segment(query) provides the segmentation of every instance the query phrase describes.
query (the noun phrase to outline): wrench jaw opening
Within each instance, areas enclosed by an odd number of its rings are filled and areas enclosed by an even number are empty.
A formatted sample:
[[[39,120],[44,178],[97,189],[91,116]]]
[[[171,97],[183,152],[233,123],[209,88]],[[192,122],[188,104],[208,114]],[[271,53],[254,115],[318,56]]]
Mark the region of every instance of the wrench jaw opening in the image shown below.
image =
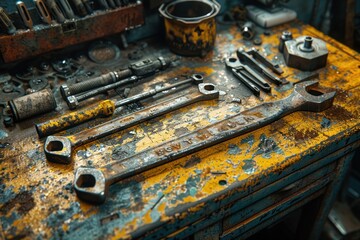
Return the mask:
[[[74,184],[74,188],[79,198],[87,202],[90,202],[96,204],[100,204],[104,202],[106,198],[108,188],[106,185],[105,177],[103,173],[99,170],[94,168],[79,167],[76,171],[75,175]]]
[[[327,93],[323,92],[318,89],[314,90],[310,88],[318,85],[320,83],[317,81],[307,81],[305,82],[299,83],[295,85],[294,89],[295,97],[296,98],[300,97],[304,102],[301,106],[299,110],[306,111],[319,112],[323,111],[332,106],[336,93],[335,91]]]
[[[47,160],[52,162],[65,164],[69,164],[71,161],[72,149],[72,145],[69,139],[65,137],[59,136],[48,136],[45,142],[44,147],[45,157],[46,155]]]
[[[213,99],[218,97],[219,95],[219,91],[215,84],[209,83],[201,83],[198,85],[198,89],[201,94],[206,98],[204,99]]]

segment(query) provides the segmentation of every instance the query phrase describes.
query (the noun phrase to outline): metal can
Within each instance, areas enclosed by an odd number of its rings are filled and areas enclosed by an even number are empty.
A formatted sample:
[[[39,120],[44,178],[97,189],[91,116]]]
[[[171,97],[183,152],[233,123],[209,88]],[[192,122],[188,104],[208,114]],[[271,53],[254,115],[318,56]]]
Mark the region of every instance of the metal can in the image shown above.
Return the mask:
[[[168,43],[170,50],[177,54],[187,56],[198,56],[203,57],[214,48],[216,36],[216,27],[215,16],[220,12],[220,4],[213,0],[176,0],[166,4],[162,4],[159,9],[160,14],[164,17],[164,21],[166,34],[166,39]]]

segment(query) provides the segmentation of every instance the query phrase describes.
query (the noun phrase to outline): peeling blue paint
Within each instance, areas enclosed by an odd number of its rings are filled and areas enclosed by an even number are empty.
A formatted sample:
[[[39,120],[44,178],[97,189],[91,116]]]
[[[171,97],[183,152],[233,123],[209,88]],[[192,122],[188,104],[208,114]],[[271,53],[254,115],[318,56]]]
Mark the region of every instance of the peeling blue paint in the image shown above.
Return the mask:
[[[230,144],[228,145],[228,149],[227,153],[230,155],[236,155],[240,153],[241,153],[241,149],[235,144]]]
[[[323,117],[321,123],[321,127],[323,128],[327,128],[331,126],[331,121],[325,117]]]
[[[266,137],[265,133],[260,136],[260,142],[256,151],[253,155],[254,157],[258,155],[262,154],[262,157],[269,159],[271,158],[271,153],[274,152],[278,154],[284,154],[284,153],[278,146],[275,141],[271,138]]]
[[[254,143],[254,137],[253,135],[249,135],[249,136],[241,140],[241,144],[248,144],[249,146],[249,147],[246,151],[247,153],[251,151],[250,150],[252,147]]]
[[[244,160],[244,165],[242,167],[243,171],[247,174],[251,174],[255,173],[255,172],[257,169],[256,163],[255,161],[251,159],[246,159],[248,160]]]

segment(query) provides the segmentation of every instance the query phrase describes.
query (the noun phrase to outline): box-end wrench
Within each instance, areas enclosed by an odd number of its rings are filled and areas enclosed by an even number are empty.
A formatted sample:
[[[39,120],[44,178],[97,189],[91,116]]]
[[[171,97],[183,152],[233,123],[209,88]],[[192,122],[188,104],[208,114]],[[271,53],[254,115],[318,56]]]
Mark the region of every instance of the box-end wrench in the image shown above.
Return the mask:
[[[35,127],[40,138],[50,135],[80,124],[98,117],[107,117],[113,115],[115,109],[150,97],[162,92],[167,91],[186,84],[192,83],[198,84],[203,82],[203,76],[200,74],[194,74],[189,78],[179,82],[162,87],[152,89],[148,91],[140,93],[130,97],[116,101],[112,100],[106,100],[101,102],[97,106],[93,107],[89,107],[78,111],[63,115],[57,118],[35,125]]]
[[[310,111],[317,112],[322,111],[332,106],[333,100],[335,96],[335,92],[328,93],[312,90],[311,93],[317,93],[313,95],[308,92],[308,88],[318,84],[317,80],[295,84],[293,92],[287,98],[272,102],[267,102],[250,109],[241,112],[236,115],[180,137],[143,151],[133,156],[104,166],[100,168],[81,167],[76,170],[74,182],[74,188],[79,198],[86,201],[94,203],[100,203],[104,202],[110,185],[147,170],[219,143],[257,129],[266,125],[296,111]]]
[[[71,162],[74,151],[75,148],[114,133],[131,127],[142,122],[152,119],[188,105],[201,101],[215,99],[219,97],[219,92],[215,85],[210,83],[200,83],[197,87],[197,89],[193,88],[191,92],[149,107],[143,110],[118,118],[112,120],[89,129],[87,129],[73,135],[67,136],[48,136],[44,145],[44,149],[47,160],[54,162],[67,164]]]

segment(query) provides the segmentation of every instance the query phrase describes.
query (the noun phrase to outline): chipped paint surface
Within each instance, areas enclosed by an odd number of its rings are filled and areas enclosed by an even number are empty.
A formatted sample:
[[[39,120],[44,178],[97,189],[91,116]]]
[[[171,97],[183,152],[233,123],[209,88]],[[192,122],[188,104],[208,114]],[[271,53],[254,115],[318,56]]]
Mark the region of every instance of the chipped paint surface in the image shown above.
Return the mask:
[[[80,201],[76,196],[72,186],[75,168],[82,166],[100,167],[106,164],[123,159],[136,153],[199,129],[253,107],[263,102],[283,98],[291,92],[291,85],[273,89],[270,95],[261,92],[261,100],[255,97],[225,69],[222,59],[231,55],[228,46],[242,47],[247,44],[242,41],[238,29],[233,26],[228,32],[223,25],[219,27],[215,50],[204,59],[192,58],[182,58],[178,68],[169,70],[143,85],[144,91],[154,84],[184,74],[201,73],[205,75],[204,81],[218,84],[224,93],[218,101],[213,100],[191,105],[166,115],[77,148],[73,163],[66,165],[57,164],[46,161],[42,147],[44,141],[38,140],[34,130],[30,136],[16,141],[6,138],[1,140],[0,151],[0,221],[3,234],[6,238],[26,236],[33,238],[73,239],[80,236],[96,239],[105,236],[116,239],[136,237],[148,234],[159,238],[162,234],[175,236],[190,230],[193,223],[240,198],[248,196],[253,191],[282,178],[293,171],[312,162],[315,156],[324,156],[352,142],[359,140],[360,118],[360,103],[359,82],[352,77],[360,72],[358,59],[355,52],[337,43],[308,26],[301,28],[294,23],[291,30],[295,37],[306,34],[327,40],[329,51],[328,67],[320,71],[320,84],[329,89],[338,91],[333,107],[321,113],[298,112],[285,117],[265,127],[155,168],[111,186],[108,198],[104,204],[97,206]],[[299,81],[304,74],[297,70],[285,67],[282,56],[277,51],[278,36],[287,26],[274,28],[272,36],[263,36],[264,48],[259,50],[270,59],[277,59],[289,81],[293,83]],[[241,103],[231,101],[235,98],[241,99]],[[5,133],[13,137],[15,133]]]

